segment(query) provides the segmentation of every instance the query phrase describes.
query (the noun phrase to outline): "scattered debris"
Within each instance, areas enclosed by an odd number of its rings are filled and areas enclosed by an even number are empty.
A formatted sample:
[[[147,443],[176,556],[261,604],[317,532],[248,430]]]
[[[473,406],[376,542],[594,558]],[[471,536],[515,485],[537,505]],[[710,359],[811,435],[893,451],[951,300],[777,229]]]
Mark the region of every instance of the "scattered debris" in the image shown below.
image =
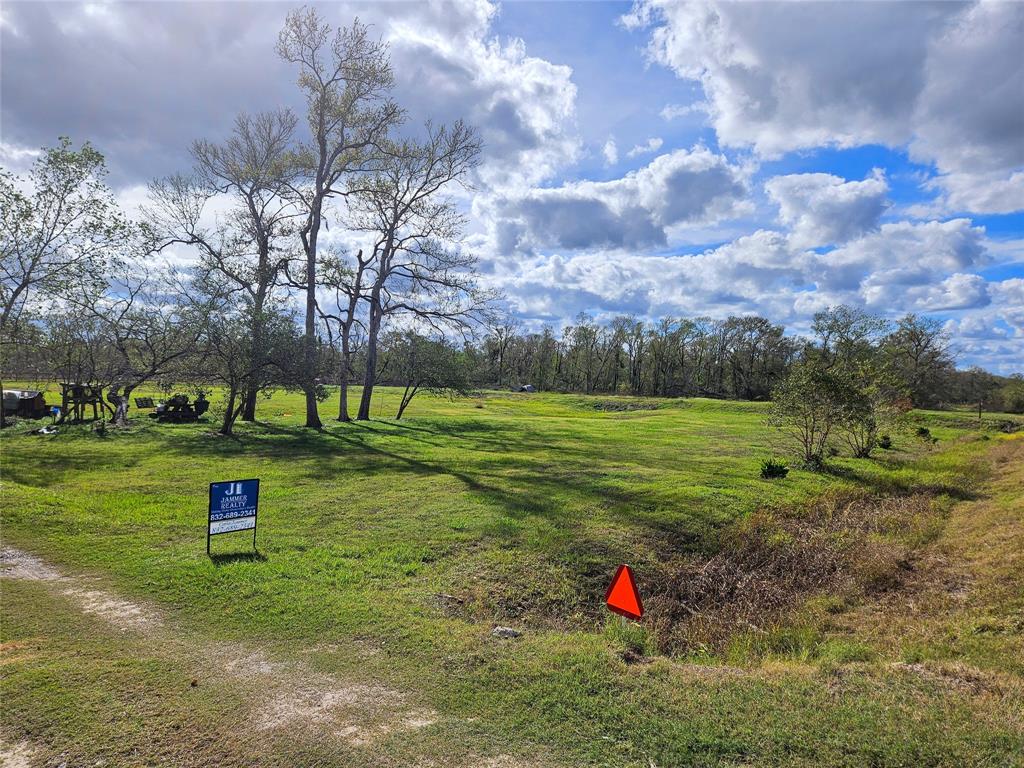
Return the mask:
[[[628,665],[641,664],[648,664],[653,662],[652,658],[648,657],[633,649],[627,648],[618,654],[619,658]]]
[[[443,593],[436,593],[434,597],[442,601],[448,601],[455,602],[461,604],[465,603],[465,599],[458,597],[454,595]]]

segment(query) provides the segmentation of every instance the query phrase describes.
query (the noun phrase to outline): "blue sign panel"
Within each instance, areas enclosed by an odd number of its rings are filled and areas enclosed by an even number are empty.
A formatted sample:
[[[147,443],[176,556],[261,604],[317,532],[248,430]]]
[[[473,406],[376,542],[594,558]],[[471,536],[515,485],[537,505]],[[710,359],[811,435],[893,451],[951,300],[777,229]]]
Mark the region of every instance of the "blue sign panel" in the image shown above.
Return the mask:
[[[209,554],[210,537],[218,534],[253,529],[253,543],[255,547],[257,509],[258,505],[259,479],[246,480],[211,483],[209,491],[209,508],[207,550]]]

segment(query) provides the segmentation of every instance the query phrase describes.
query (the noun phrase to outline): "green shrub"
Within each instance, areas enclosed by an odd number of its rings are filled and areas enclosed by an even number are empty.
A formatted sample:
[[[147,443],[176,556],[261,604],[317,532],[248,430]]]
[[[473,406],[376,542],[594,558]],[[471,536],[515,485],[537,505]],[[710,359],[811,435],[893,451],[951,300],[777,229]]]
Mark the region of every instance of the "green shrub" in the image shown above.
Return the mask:
[[[883,434],[880,438],[878,442],[878,446],[883,449],[888,450],[892,448],[892,442],[891,437],[887,434]]]
[[[769,458],[762,461],[760,473],[762,478],[766,479],[783,478],[788,475],[789,469],[785,462],[778,461],[773,458]]]

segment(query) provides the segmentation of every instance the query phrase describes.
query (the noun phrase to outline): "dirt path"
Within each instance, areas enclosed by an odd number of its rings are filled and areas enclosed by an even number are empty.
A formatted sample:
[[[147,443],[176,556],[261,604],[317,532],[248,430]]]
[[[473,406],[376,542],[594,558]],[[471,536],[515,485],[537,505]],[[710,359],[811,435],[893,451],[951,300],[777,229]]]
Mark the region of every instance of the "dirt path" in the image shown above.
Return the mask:
[[[377,683],[347,681],[315,671],[301,661],[275,657],[260,647],[220,642],[200,644],[182,634],[157,608],[131,601],[102,588],[92,580],[63,573],[29,553],[9,547],[0,548],[0,577],[37,582],[68,601],[77,611],[98,617],[121,632],[131,633],[152,641],[156,653],[177,663],[190,675],[236,683],[252,693],[248,720],[256,732],[304,732],[319,740],[334,739],[347,745],[366,748],[385,736],[427,728],[442,721],[440,713],[417,704],[411,693]],[[30,743],[0,744],[0,768],[31,766],[34,749]],[[503,757],[497,762],[484,762],[477,765],[520,765]]]

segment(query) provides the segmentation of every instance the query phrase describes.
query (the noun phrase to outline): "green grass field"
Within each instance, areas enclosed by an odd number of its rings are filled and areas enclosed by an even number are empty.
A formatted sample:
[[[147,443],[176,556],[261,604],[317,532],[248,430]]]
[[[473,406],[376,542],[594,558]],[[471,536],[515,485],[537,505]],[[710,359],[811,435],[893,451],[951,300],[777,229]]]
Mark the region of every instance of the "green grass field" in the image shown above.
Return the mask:
[[[85,426],[66,426],[59,435],[35,435],[22,423],[1,436],[3,544],[32,554],[59,570],[64,579],[2,579],[2,729],[8,753],[38,765],[463,766],[908,765],[1024,766],[1024,442],[966,414],[914,413],[939,441],[928,445],[909,432],[894,435],[894,449],[865,460],[834,457],[826,474],[794,470],[784,480],[761,480],[760,459],[788,450],[765,424],[763,404],[496,393],[455,401],[421,396],[400,423],[391,421],[399,393],[384,389],[376,421],[304,431],[300,397],[282,393],[260,404],[260,424],[239,424],[235,439],[216,435],[216,423],[161,426],[132,409],[132,428],[99,436]],[[657,654],[648,624],[628,625],[602,608],[603,593],[618,562],[633,564],[646,599],[657,586],[650,577],[667,557],[711,555],[722,548],[723,534],[759,508],[800,510],[825,493],[933,494],[940,522],[923,543],[915,588],[839,603],[822,594],[776,625],[730,639],[721,649]],[[245,532],[214,538],[212,559],[204,552],[208,482],[260,477],[258,556]],[[512,640],[491,636],[496,624],[524,632]],[[643,664],[623,661],[626,647],[643,651]]]

